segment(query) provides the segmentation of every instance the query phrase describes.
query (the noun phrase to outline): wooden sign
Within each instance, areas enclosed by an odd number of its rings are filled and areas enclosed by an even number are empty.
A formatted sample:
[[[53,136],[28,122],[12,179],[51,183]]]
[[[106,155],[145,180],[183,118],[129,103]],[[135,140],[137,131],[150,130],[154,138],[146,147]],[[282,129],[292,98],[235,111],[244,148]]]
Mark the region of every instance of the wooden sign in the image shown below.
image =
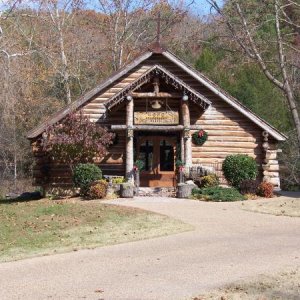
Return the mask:
[[[168,111],[153,111],[149,112],[135,112],[134,115],[134,124],[145,125],[175,125],[179,124],[179,116],[178,112]]]

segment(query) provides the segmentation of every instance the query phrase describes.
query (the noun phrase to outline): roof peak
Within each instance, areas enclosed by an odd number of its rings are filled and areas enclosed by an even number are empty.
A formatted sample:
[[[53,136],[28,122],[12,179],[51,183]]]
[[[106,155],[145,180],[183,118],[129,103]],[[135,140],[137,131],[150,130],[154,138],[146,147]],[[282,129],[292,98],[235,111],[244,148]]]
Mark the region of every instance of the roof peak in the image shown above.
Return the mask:
[[[160,41],[157,41],[153,43],[148,46],[148,50],[156,54],[161,54],[166,51],[164,47],[161,45]]]

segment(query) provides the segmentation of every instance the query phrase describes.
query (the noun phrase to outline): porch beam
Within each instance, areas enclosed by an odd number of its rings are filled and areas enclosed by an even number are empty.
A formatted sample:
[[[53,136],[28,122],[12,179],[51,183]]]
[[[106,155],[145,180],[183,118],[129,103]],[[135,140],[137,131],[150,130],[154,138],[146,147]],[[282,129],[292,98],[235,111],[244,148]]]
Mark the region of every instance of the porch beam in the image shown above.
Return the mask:
[[[144,131],[142,130],[149,131],[156,131],[160,130],[173,131],[181,131],[185,128],[184,127],[183,125],[165,126],[161,125],[162,126],[154,125],[133,125],[133,126],[129,128],[138,131]],[[128,130],[127,129],[127,125],[111,125],[111,130],[116,131]],[[203,128],[203,126],[197,125],[192,125],[188,128],[190,128],[190,130],[199,130]]]
[[[182,94],[175,93],[159,92],[158,93],[152,92],[133,92],[129,94],[134,98],[181,98],[182,96]]]

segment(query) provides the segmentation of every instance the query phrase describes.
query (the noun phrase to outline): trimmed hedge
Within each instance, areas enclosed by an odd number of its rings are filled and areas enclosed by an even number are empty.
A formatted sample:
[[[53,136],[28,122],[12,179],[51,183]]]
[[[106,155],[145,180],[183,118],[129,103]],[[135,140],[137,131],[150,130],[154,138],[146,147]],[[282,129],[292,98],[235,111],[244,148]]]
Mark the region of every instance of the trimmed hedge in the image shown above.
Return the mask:
[[[224,202],[239,201],[247,199],[242,195],[234,188],[228,188],[220,187],[216,186],[218,187],[214,187],[202,188],[203,189],[196,188],[192,190],[192,194],[194,198],[201,200],[211,201]]]
[[[73,180],[75,187],[79,187],[80,189],[80,194],[84,196],[88,194],[89,189],[92,182],[102,179],[102,173],[101,169],[94,164],[88,163],[86,164],[79,164],[74,168],[73,175]]]
[[[228,182],[233,186],[237,188],[241,187],[240,186],[240,183],[245,180],[255,180],[258,172],[256,161],[251,157],[247,155],[242,154],[238,154],[236,155],[230,155],[226,157],[223,163],[222,167],[224,175]]]

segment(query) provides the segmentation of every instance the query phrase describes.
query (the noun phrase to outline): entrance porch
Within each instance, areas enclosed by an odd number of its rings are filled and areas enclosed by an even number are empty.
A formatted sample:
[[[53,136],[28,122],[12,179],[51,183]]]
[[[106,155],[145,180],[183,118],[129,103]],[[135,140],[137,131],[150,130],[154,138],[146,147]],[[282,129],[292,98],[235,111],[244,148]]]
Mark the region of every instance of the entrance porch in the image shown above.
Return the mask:
[[[176,187],[176,161],[181,160],[180,141],[180,133],[173,133],[169,134],[162,132],[158,133],[136,132],[134,142],[135,152],[135,161],[140,161],[142,167],[139,173],[140,177],[140,187]]]
[[[176,161],[179,160],[187,167],[192,167],[192,139],[191,134],[192,130],[197,130],[201,127],[195,124],[191,125],[190,110],[191,106],[198,114],[202,114],[210,105],[210,101],[161,66],[155,65],[134,83],[129,86],[127,90],[123,90],[121,94],[114,97],[105,105],[109,112],[122,107],[126,109],[126,124],[115,125],[111,125],[111,130],[115,131],[126,130],[125,166],[126,172],[126,177],[128,181],[134,181],[134,166],[136,161],[140,160],[143,166],[140,173],[140,186],[145,187],[176,187]]]

